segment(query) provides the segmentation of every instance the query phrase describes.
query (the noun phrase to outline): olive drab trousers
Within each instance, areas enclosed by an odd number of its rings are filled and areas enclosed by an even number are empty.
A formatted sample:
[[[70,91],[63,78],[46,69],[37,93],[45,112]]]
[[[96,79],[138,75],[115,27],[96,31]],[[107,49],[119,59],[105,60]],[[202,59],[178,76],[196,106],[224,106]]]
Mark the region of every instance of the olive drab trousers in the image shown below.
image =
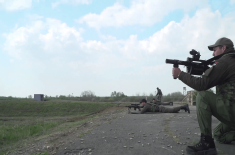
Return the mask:
[[[217,118],[220,122],[220,124],[214,129],[213,134],[214,139],[221,143],[229,143],[233,141],[235,141],[235,103],[229,103],[229,101],[221,98],[221,96],[208,91],[199,91],[196,100],[197,106],[196,104],[197,112],[197,116],[199,125],[201,132],[202,133],[206,135],[212,136],[212,115]]]
[[[182,106],[172,107],[167,107],[160,105],[159,108],[159,112],[166,113],[176,113],[180,111],[181,107]]]
[[[162,95],[158,95],[157,98],[157,100],[161,102],[162,100]]]

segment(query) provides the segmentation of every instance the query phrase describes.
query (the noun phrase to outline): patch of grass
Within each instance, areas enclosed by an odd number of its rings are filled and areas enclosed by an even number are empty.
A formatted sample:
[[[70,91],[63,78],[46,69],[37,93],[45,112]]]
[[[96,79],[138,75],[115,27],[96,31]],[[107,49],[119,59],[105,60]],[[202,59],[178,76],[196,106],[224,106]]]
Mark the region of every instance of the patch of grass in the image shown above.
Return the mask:
[[[85,135],[91,132],[93,130],[90,130],[86,132],[80,134],[79,137],[80,138]]]
[[[58,131],[62,131],[74,126],[79,125],[88,121],[96,116],[86,116],[94,113],[99,112],[107,108],[112,106],[116,106],[118,104],[108,103],[82,102],[60,101],[55,101],[39,102],[32,100],[25,100],[0,100],[0,155],[3,155],[12,151],[16,145],[23,144],[23,140],[24,141],[31,137],[36,138],[33,140],[37,140],[41,137],[46,137],[49,132],[53,130]],[[76,118],[71,122],[65,122],[65,120]]]
[[[47,117],[52,116],[50,117],[57,116],[64,116],[81,115],[85,115],[97,112],[108,107],[113,106],[118,104],[104,103],[99,103],[91,102],[93,103],[85,102],[74,102],[68,101],[64,102],[52,101],[43,102],[39,102],[32,100],[18,100],[20,101],[11,100],[7,101],[3,100],[5,101],[0,101],[0,117],[11,117],[18,116],[16,117],[23,116],[38,116]]]
[[[111,124],[112,122],[112,120],[110,120],[106,123]]]
[[[197,141],[192,141],[191,143],[194,145],[195,145],[199,142]]]
[[[61,122],[37,122],[37,123],[30,125],[11,126],[8,126],[4,125],[0,127],[0,148],[5,145],[9,145],[13,143],[15,143],[20,140],[22,140],[28,137],[35,136],[41,134],[47,130],[52,128],[58,125]]]
[[[60,126],[58,128],[59,131],[63,131],[68,129],[69,128],[82,124],[88,122],[88,120],[92,119],[90,118],[86,118],[88,119],[82,119],[84,120],[72,122],[64,123]]]

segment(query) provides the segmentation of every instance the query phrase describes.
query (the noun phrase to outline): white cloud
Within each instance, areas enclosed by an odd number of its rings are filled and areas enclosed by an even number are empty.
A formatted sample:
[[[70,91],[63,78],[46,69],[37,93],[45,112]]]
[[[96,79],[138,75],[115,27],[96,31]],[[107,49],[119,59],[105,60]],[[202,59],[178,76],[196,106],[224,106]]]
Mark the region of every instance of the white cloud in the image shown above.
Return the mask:
[[[215,43],[215,41],[221,37],[228,37],[235,41],[235,32],[233,28],[235,25],[234,21],[234,17],[228,17],[222,18],[218,11],[212,12],[208,9],[202,9],[197,11],[195,15],[191,18],[185,16],[183,20],[179,23],[172,21],[161,30],[157,32],[147,39],[143,40],[138,40],[136,36],[131,36],[129,40],[127,40],[122,50],[127,56],[140,57],[146,54],[156,56],[164,55],[168,57],[172,54],[177,53],[184,53],[192,49],[195,49],[201,51],[203,57],[211,57],[212,53],[208,52],[207,45]]]
[[[153,24],[162,20],[164,16],[175,10],[182,9],[185,11],[190,11],[190,10],[200,6],[204,6],[208,4],[206,0],[200,0],[196,1],[190,0],[187,1],[183,0],[163,0],[165,1],[159,0],[152,1],[140,0],[133,0],[131,5],[130,8],[128,8],[124,6],[119,3],[115,3],[114,5],[103,10],[100,14],[90,13],[84,16],[77,20],[78,23],[85,23],[89,26],[98,29],[102,27],[118,27],[127,25],[131,25],[138,24],[148,26],[153,25]]]
[[[32,5],[32,0],[0,0],[0,9],[1,9],[9,11],[14,11],[26,9],[31,7]]]
[[[37,59],[41,55],[47,55],[48,58],[57,60],[61,60],[71,68],[73,69],[80,68],[84,68],[84,70],[92,70],[92,68],[97,68],[95,72],[104,71],[113,67],[123,66],[127,65],[132,67],[134,63],[141,61],[144,58],[150,60],[156,59],[157,60],[164,64],[164,58],[172,58],[173,56],[180,55],[189,56],[188,52],[192,49],[195,49],[201,51],[202,57],[207,58],[213,55],[207,50],[207,46],[214,43],[219,37],[228,37],[235,41],[234,31],[233,27],[235,26],[232,16],[223,18],[218,11],[212,12],[208,9],[200,9],[191,19],[187,16],[179,23],[172,21],[162,29],[151,36],[147,39],[139,40],[137,35],[132,35],[126,40],[119,40],[112,36],[103,37],[105,41],[91,40],[83,41],[81,34],[84,30],[78,30],[58,20],[53,19],[37,20],[27,26],[18,28],[13,32],[9,34],[5,34],[6,40],[4,48],[14,58],[23,60],[30,57],[29,61],[32,59]],[[76,57],[79,59],[70,59]],[[131,59],[132,63],[128,63]],[[111,62],[116,62],[115,65]],[[111,38],[110,41],[106,39]],[[36,60],[32,62],[37,62]]]
[[[230,0],[230,1],[232,4],[235,3],[235,0]]]
[[[33,22],[29,25],[24,27],[17,28],[13,33],[3,35],[6,37],[5,47],[5,50],[9,52],[10,55],[18,59],[22,59],[26,56],[34,57],[38,53],[44,54],[57,53],[55,54],[62,53],[66,53],[65,48],[68,47],[76,47],[77,43],[78,42],[82,40],[81,35],[80,37],[80,32],[76,30],[72,27],[68,27],[65,23],[63,23],[58,20],[48,18],[45,21],[41,20],[37,20]],[[47,31],[44,35],[43,31]],[[37,47],[37,49],[34,48]]]
[[[144,66],[141,67],[138,72],[131,71],[128,73],[127,74],[127,75],[136,76],[144,76],[159,75],[165,73],[163,72],[168,72],[168,66],[164,65],[166,64],[162,64],[160,65]]]
[[[91,4],[92,2],[92,0],[61,0],[58,2],[52,3],[52,8],[54,8],[62,4],[70,4],[74,5],[83,4]]]
[[[84,41],[82,37],[83,30],[68,26],[67,24],[55,19],[41,18],[34,21],[26,26],[17,28],[12,32],[4,35],[6,39],[4,46],[5,51],[9,53],[14,58],[14,64],[19,63],[19,60],[27,65],[28,68],[37,68],[37,72],[43,73],[46,72],[47,76],[42,74],[36,76],[40,82],[51,83],[56,86],[60,82],[62,86],[58,89],[67,89],[68,85],[75,90],[95,88],[92,91],[107,92],[111,89],[120,88],[124,85],[129,86],[127,89],[129,94],[133,94],[139,89],[145,88],[148,84],[152,85],[156,80],[163,81],[167,79],[171,80],[171,69],[172,65],[165,65],[165,59],[175,59],[186,60],[191,49],[195,49],[200,51],[202,55],[202,59],[207,59],[212,57],[212,53],[207,48],[208,45],[215,43],[218,38],[223,37],[227,37],[235,41],[235,21],[232,15],[222,17],[219,11],[213,12],[209,9],[201,9],[192,17],[185,16],[180,22],[171,22],[162,29],[158,31],[148,38],[143,40],[138,39],[138,35],[131,35],[128,39],[124,40],[109,36],[102,36],[103,40],[92,40]],[[115,88],[114,87],[101,90],[101,85],[110,84],[116,80]],[[140,85],[134,89],[128,88],[136,83]],[[167,87],[174,85],[174,80]],[[119,83],[122,80],[124,81],[121,86]],[[146,74],[149,77],[146,79]],[[133,75],[136,78],[133,80]],[[77,81],[82,81],[77,84]]]

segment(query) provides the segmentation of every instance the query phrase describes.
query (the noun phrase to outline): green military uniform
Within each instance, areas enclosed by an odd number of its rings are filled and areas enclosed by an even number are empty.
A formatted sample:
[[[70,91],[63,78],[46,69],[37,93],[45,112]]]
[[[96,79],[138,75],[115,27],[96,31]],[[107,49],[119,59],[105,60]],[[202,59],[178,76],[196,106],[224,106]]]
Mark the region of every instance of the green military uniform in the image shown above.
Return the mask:
[[[155,112],[170,113],[175,113],[179,112],[181,109],[185,109],[181,107],[183,106],[171,107],[167,107],[160,105],[159,105],[152,103],[146,103],[143,107],[141,111],[137,112],[131,112],[131,114],[142,114],[148,112]]]
[[[172,107],[173,103],[174,102],[161,102],[160,105],[166,106],[171,105]]]
[[[198,77],[194,77],[184,72],[181,72],[178,78],[183,82],[189,86],[199,91],[196,99],[197,107],[197,114],[199,126],[202,134],[212,136],[212,131],[211,127],[212,121],[211,115],[215,116],[221,123],[214,129],[213,134],[214,138],[221,143],[229,143],[235,139],[235,52],[233,48],[229,47],[231,48],[226,49],[225,53],[221,58],[216,61],[212,67],[205,71],[205,73],[202,78]],[[213,87],[216,86],[216,94],[209,92],[203,91]],[[226,54],[227,52],[234,52],[230,54]]]
[[[162,93],[161,89],[157,88],[157,92],[156,97],[157,95],[157,100],[161,102],[162,97]]]
[[[166,106],[171,105],[169,106],[173,106],[173,102],[156,102],[156,104]]]
[[[173,102],[165,102],[155,101],[155,99],[150,103],[158,104],[156,105],[160,105],[169,106],[167,105],[173,106]]]

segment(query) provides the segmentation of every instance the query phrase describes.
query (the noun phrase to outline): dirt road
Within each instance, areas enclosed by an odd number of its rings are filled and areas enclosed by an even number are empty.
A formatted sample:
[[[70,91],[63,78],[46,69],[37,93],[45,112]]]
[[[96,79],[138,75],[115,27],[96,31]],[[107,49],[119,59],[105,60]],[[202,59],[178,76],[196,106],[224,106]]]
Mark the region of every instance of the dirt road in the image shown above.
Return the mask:
[[[79,138],[75,138],[73,142],[71,142],[59,147],[55,154],[58,155],[86,155],[90,154],[97,155],[144,155],[157,154],[161,155],[186,154],[185,149],[187,145],[191,145],[199,141],[200,130],[199,129],[196,116],[196,107],[192,105],[191,109],[191,113],[189,114],[183,111],[176,113],[167,114],[165,113],[153,113],[137,115],[133,114],[127,114],[126,112],[122,112],[114,114],[116,119],[110,119],[105,123],[95,128],[90,132]],[[234,154],[235,150],[235,143],[223,145],[216,142],[217,149],[219,154],[224,155],[230,155]],[[213,128],[217,125],[218,121],[216,118],[213,118]]]

